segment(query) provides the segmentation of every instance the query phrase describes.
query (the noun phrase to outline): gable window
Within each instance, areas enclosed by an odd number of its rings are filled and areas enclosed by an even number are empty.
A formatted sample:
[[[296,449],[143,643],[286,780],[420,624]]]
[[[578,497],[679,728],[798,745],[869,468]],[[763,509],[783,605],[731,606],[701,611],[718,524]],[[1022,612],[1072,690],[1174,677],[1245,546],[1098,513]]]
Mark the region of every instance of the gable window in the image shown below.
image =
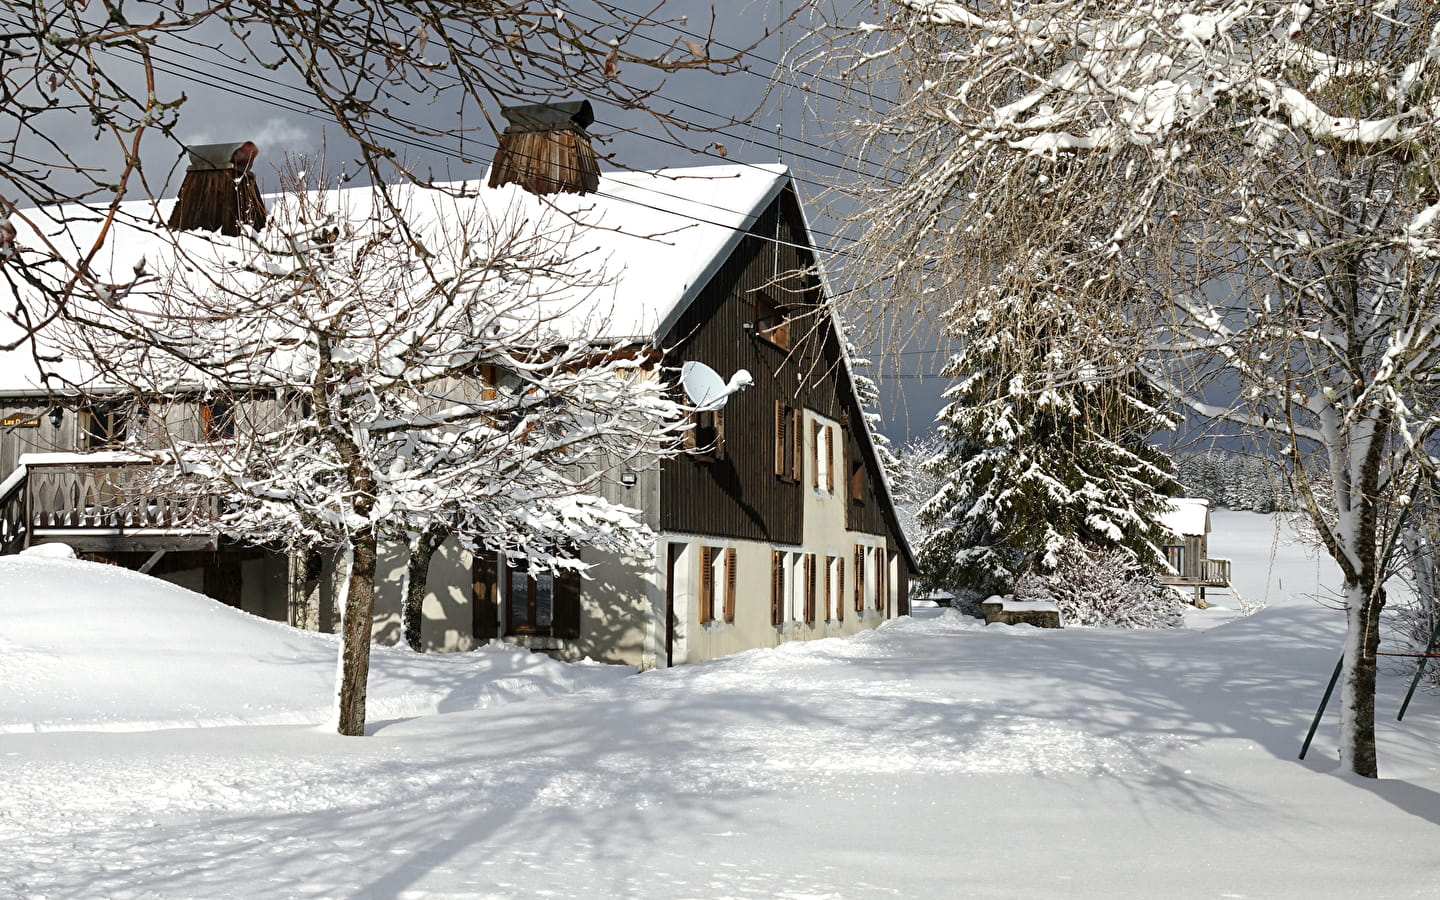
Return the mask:
[[[701,460],[720,460],[724,458],[725,417],[723,408],[715,410],[696,410],[690,414],[691,427],[685,431],[682,441],[684,448],[694,457]]]
[[[865,487],[865,475],[863,463],[857,459],[851,462],[851,469],[849,479],[849,495],[851,500],[855,502],[863,502]]]
[[[801,466],[801,447],[803,439],[801,411],[797,408],[777,401],[775,408],[775,438],[774,473],[783,481],[792,482],[799,481]]]
[[[811,421],[810,438],[810,447],[811,485],[814,489],[829,492],[834,491],[834,471],[833,460],[835,441],[835,425],[825,423],[818,419]]]
[[[701,570],[699,598],[699,616],[701,623],[721,621],[733,624],[735,617],[737,569],[737,552],[735,548],[724,548],[705,546],[701,548],[700,560]]]
[[[754,322],[756,333],[769,342],[783,349],[789,349],[791,345],[791,330],[787,310],[773,297],[760,289],[753,292],[754,302]]]

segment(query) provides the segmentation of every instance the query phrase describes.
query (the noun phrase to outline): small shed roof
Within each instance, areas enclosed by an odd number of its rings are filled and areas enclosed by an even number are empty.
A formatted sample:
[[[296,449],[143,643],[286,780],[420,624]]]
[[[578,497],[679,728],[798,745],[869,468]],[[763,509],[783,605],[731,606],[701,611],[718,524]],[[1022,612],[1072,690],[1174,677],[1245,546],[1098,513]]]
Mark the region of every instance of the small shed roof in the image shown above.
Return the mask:
[[[1160,519],[1160,524],[1170,532],[1182,537],[1203,536],[1209,532],[1209,500],[1197,498],[1172,498],[1169,502],[1169,507]]]

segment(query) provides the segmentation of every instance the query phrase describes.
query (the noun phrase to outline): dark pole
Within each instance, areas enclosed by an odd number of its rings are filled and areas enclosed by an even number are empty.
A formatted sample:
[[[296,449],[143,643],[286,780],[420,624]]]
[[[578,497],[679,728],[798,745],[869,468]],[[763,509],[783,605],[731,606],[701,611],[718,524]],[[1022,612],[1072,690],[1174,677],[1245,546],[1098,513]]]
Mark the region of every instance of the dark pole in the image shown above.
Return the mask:
[[[1342,671],[1343,659],[1343,654],[1341,658],[1336,664],[1334,671],[1325,691],[1299,754],[1299,759],[1304,759],[1318,727],[1334,688]]]
[[[1417,666],[1417,670],[1411,682],[1404,700],[1397,715],[1397,721],[1402,721],[1405,713],[1427,665],[1428,658],[1422,656]],[[1431,633],[1424,652],[1428,654],[1432,652],[1437,640],[1440,639],[1440,621],[1437,621],[1436,627]]]

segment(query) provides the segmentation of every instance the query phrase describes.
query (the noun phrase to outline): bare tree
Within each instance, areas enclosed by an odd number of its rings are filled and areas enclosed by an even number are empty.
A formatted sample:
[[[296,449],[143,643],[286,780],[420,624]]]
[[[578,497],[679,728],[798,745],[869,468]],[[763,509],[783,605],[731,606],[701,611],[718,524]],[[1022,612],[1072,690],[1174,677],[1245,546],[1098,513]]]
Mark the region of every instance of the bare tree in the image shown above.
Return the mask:
[[[102,381],[127,388],[149,406],[149,433],[130,440],[165,464],[154,468],[158,488],[221,495],[223,531],[247,541],[292,549],[340,548],[346,564],[337,723],[341,734],[363,734],[377,545],[441,531],[472,546],[527,556],[532,570],[578,567],[577,547],[626,548],[644,533],[629,511],[597,497],[596,486],[618,467],[642,468],[675,449],[682,424],[650,355],[634,348],[597,346],[575,335],[602,333],[604,324],[587,319],[587,290],[605,286],[604,271],[571,247],[579,226],[567,217],[492,208],[499,201],[408,186],[385,192],[294,190],[283,197],[264,232],[182,236],[180,252],[167,254],[172,234],[127,226],[107,255],[107,288],[73,295],[63,327],[52,327],[71,354],[91,362]],[[196,441],[166,404],[194,406],[197,397],[233,421]]]
[[[0,155],[0,252],[11,285],[26,281],[21,261],[9,253],[14,239],[10,220],[26,219],[33,247],[70,266],[70,279],[36,281],[53,292],[41,306],[32,291],[17,291],[28,303],[4,303],[0,349],[15,349],[33,330],[58,314],[70,290],[90,277],[88,266],[102,250],[110,228],[100,228],[88,247],[57,247],[44,237],[65,222],[57,204],[79,204],[112,215],[123,198],[160,197],[180,152],[185,129],[197,110],[186,89],[221,87],[291,107],[332,126],[331,146],[374,184],[429,178],[427,170],[406,165],[419,149],[433,149],[466,163],[486,161],[504,124],[493,119],[499,105],[551,100],[575,93],[618,108],[646,110],[658,127],[672,132],[693,127],[648,104],[668,73],[689,68],[722,74],[739,69],[742,51],[714,53],[715,43],[689,23],[684,36],[661,2],[638,14],[605,2],[503,3],[461,0],[322,0],[315,2],[108,0],[100,4],[0,0],[0,129],[7,147]]]
[[[1324,547],[1343,572],[1347,631],[1342,698],[1341,765],[1364,776],[1377,775],[1373,719],[1378,626],[1393,532],[1416,468],[1428,469],[1437,413],[1426,386],[1440,376],[1439,191],[1432,159],[1440,113],[1440,9],[1419,0],[1304,2],[1130,0],[1100,5],[1060,0],[1023,4],[874,0],[830,19],[816,3],[822,26],[798,57],[851,84],[854,147],[876,174],[853,193],[866,206],[851,220],[866,249],[856,275],[869,296],[943,304],[966,314],[1006,265],[1025,264],[1044,281],[1044,259],[1063,260],[1068,273],[1087,272],[1092,291],[1080,301],[1130,332],[1135,362],[1149,366],[1198,412],[1229,421],[1274,442]],[[1228,378],[1239,400],[1229,407],[1202,403],[1206,377]],[[1152,302],[1114,302],[1109,285],[1143,285]]]

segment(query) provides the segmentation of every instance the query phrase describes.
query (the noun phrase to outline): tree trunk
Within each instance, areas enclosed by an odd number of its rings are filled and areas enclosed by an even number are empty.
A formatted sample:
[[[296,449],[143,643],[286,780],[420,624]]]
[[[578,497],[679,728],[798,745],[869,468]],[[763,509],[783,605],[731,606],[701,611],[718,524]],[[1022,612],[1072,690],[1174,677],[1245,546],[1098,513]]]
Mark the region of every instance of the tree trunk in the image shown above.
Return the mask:
[[[423,652],[422,636],[423,604],[426,593],[429,569],[433,555],[443,539],[443,530],[431,529],[416,536],[412,542],[407,570],[406,589],[403,601],[402,620],[404,640],[414,652]]]
[[[1378,778],[1377,754],[1375,736],[1375,693],[1377,673],[1377,655],[1380,639],[1379,620],[1384,601],[1383,592],[1367,590],[1360,585],[1347,583],[1345,588],[1347,620],[1347,632],[1343,656],[1341,707],[1340,763],[1343,768],[1363,777]]]
[[[355,736],[364,735],[366,698],[372,628],[377,547],[374,533],[368,529],[352,539],[353,558],[345,601],[342,630],[338,722],[337,730],[340,734]]]

